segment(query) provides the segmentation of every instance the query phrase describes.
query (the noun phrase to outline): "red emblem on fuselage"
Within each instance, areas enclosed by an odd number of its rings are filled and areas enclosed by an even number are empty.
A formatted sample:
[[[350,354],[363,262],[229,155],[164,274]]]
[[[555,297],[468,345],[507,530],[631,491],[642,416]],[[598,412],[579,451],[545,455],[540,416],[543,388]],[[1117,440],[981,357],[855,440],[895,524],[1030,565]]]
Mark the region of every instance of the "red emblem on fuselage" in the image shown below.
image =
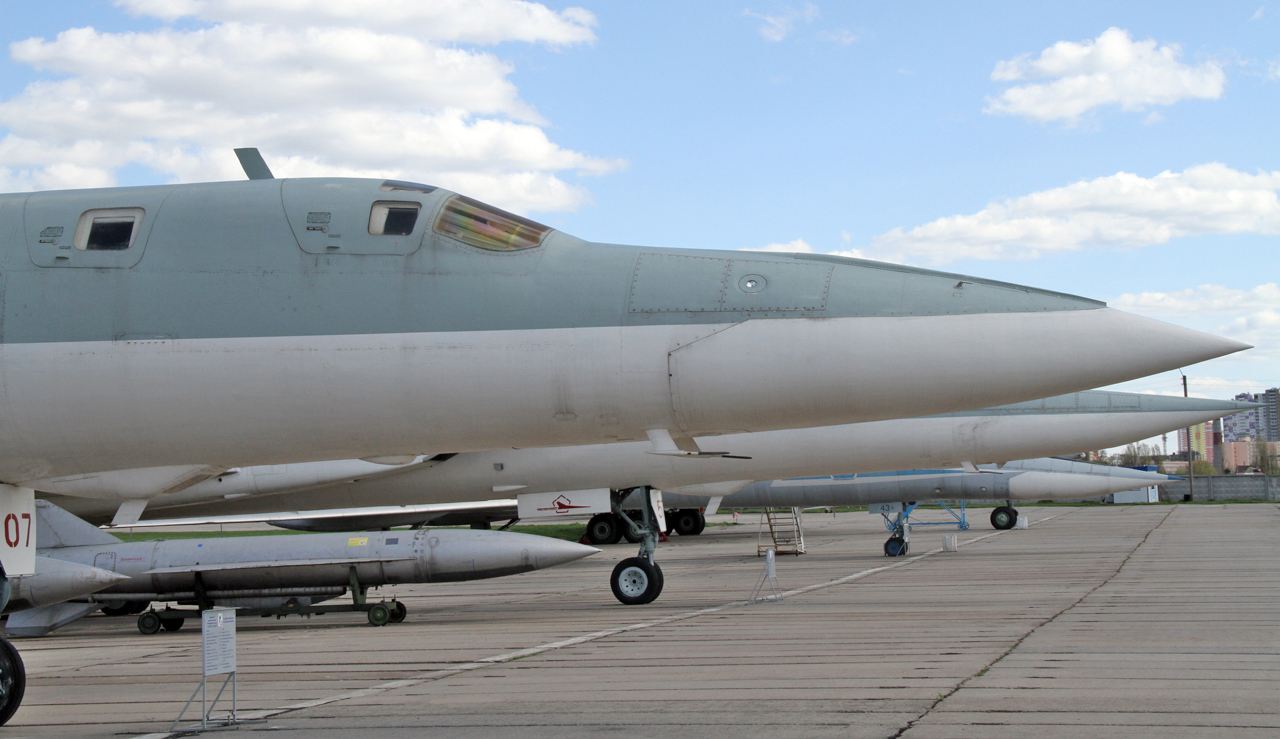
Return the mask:
[[[577,505],[573,505],[571,500],[563,495],[561,495],[552,501],[551,507],[541,508],[536,509],[539,511],[552,511],[556,513],[567,513],[574,509],[589,508],[589,506]]]

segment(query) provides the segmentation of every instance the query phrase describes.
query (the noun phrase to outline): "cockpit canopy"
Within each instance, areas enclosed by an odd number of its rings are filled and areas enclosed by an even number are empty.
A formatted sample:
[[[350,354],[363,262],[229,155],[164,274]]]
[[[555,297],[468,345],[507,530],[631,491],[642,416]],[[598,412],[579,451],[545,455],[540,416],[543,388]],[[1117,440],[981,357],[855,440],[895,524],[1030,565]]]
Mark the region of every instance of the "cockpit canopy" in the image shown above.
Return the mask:
[[[552,228],[461,195],[454,195],[444,205],[435,223],[435,230],[478,248],[496,251],[515,251],[537,247]]]

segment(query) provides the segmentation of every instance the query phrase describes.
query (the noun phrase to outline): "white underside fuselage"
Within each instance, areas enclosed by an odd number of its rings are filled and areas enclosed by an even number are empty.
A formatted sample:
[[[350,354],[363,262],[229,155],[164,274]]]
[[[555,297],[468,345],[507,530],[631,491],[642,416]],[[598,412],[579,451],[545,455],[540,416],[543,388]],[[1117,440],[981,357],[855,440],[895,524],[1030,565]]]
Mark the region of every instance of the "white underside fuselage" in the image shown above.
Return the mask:
[[[0,481],[12,483],[101,471],[183,465],[218,468],[397,455],[573,445],[644,439],[646,429],[670,429],[675,435],[706,436],[912,417],[1010,403],[1100,386],[1233,350],[1232,343],[1108,309],[915,317],[752,320],[739,323],[410,334],[18,344],[0,345]]]

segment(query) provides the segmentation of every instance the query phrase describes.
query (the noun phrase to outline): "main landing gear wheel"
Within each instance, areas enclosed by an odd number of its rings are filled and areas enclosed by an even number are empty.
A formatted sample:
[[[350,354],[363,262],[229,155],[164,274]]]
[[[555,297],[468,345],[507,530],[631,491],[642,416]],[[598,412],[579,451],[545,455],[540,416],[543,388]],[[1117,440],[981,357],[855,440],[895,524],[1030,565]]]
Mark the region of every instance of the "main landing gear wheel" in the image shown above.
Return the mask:
[[[705,518],[702,512],[696,509],[684,509],[672,512],[668,517],[675,532],[681,535],[690,536],[701,534],[705,527]]]
[[[623,522],[620,522],[620,526],[621,536],[629,543],[635,544],[642,542],[643,536],[637,536],[632,530],[630,526]]]
[[[397,601],[393,601],[393,606],[391,610],[390,623],[400,623],[404,621],[407,616],[407,607],[401,602]]]
[[[115,605],[106,605],[101,608],[101,612],[105,615],[113,617],[126,615],[130,615],[132,610],[133,602],[125,601]]]
[[[0,725],[6,724],[12,717],[22,702],[25,693],[26,681],[25,666],[20,655],[10,642],[0,637]]]
[[[164,630],[168,632],[177,632],[183,625],[186,619],[182,618],[169,618],[161,620],[161,624]]]
[[[162,623],[159,615],[154,612],[149,611],[142,614],[138,617],[137,625],[140,632],[145,635],[153,635],[160,631]]]
[[[368,615],[368,620],[371,625],[380,627],[385,625],[391,621],[391,610],[386,604],[378,603],[369,608]]]
[[[631,557],[623,560],[616,565],[610,579],[611,588],[616,598],[625,605],[639,605],[649,603],[656,599],[662,590],[663,578],[660,569],[646,558],[640,557]]]
[[[610,545],[618,543],[622,537],[622,523],[613,513],[600,513],[591,518],[587,526],[587,538],[593,545]]]
[[[1001,506],[993,509],[990,519],[993,528],[1000,530],[1008,530],[1014,528],[1017,522],[1018,514],[1017,510],[1009,506]]]
[[[884,554],[889,557],[906,556],[909,552],[909,543],[901,536],[894,536],[889,538],[884,545]]]

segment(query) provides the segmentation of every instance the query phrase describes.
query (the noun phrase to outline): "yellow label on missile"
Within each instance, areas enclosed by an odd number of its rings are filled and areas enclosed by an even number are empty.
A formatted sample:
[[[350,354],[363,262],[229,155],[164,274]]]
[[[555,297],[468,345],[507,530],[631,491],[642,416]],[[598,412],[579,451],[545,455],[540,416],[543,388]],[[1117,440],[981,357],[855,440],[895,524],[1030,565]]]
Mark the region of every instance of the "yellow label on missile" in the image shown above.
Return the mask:
[[[368,537],[351,537],[348,541],[348,546],[364,546],[368,544]]]

